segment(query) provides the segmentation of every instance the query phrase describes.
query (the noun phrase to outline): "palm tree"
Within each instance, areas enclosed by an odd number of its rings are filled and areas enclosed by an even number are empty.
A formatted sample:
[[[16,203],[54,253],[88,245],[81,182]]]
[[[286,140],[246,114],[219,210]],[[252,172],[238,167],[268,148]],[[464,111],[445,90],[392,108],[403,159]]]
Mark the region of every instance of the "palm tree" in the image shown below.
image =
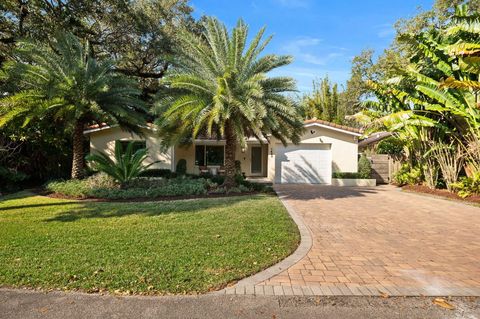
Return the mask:
[[[134,130],[146,120],[140,111],[145,109],[142,101],[138,99],[140,93],[135,87],[135,83],[124,76],[113,73],[114,65],[112,60],[97,61],[92,55],[88,43],[82,44],[78,38],[71,34],[63,34],[56,38],[49,48],[32,42],[20,42],[15,61],[7,62],[3,72],[11,79],[16,79],[19,90],[14,94],[7,96],[0,101],[1,110],[0,115],[0,127],[15,119],[24,119],[24,125],[28,125],[29,121],[42,117],[50,117],[54,120],[60,121],[65,127],[73,131],[73,154],[71,178],[83,178],[85,161],[84,156],[84,140],[83,130],[87,124],[106,122],[112,124],[116,123],[123,127]]]
[[[200,134],[225,139],[225,187],[235,186],[235,154],[237,145],[245,146],[247,137],[256,137],[260,142],[262,137],[274,136],[285,144],[290,140],[295,143],[299,141],[302,122],[293,99],[283,93],[296,91],[295,82],[289,77],[268,77],[267,73],[279,67],[289,64],[293,60],[288,56],[267,55],[259,57],[271,38],[263,39],[265,29],[261,29],[247,48],[248,26],[240,19],[230,34],[224,24],[214,18],[205,18],[204,31],[200,36],[186,31],[180,33],[182,48],[179,58],[179,67],[168,76],[165,82],[171,89],[168,96],[160,97],[156,110],[160,117],[157,122],[165,144],[171,145],[185,138],[195,138]]]

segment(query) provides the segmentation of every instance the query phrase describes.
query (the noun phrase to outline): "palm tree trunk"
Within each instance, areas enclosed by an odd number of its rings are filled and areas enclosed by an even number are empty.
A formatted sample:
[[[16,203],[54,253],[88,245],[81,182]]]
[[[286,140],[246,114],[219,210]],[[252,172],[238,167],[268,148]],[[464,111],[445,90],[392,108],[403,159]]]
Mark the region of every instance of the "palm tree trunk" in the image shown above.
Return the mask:
[[[73,136],[73,156],[71,176],[72,179],[79,179],[84,177],[85,158],[84,149],[84,137],[83,133],[84,127],[84,122],[81,120],[77,120],[75,124]]]
[[[225,147],[225,180],[223,186],[228,189],[236,186],[235,175],[236,171],[235,166],[235,161],[236,145],[237,143],[235,134],[233,128],[228,121],[225,126],[225,138],[226,142]]]

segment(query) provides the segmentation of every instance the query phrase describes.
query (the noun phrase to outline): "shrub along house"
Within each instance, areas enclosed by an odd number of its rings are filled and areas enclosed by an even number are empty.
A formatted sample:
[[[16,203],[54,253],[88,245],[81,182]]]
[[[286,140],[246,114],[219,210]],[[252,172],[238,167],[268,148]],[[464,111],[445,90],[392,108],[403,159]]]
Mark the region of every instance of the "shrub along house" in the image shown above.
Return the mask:
[[[274,183],[297,183],[332,184],[332,172],[357,172],[358,166],[358,139],[361,135],[360,131],[353,128],[319,120],[309,120],[304,122],[304,131],[299,145],[289,144],[285,146],[279,141],[272,137],[264,138],[260,141],[253,138],[247,140],[247,147],[243,149],[239,148],[236,153],[237,159],[245,176],[263,178]],[[115,143],[127,143],[133,140],[138,148],[147,148],[149,155],[148,162],[160,161],[150,168],[175,170],[177,162],[182,159],[186,160],[187,174],[199,174],[208,172],[214,174],[222,174],[224,159],[224,141],[215,139],[197,139],[186,145],[177,145],[167,150],[161,150],[161,139],[152,125],[142,128],[142,136],[122,130],[117,126],[104,126],[91,127],[83,133],[90,137],[90,152],[104,152],[113,156]]]

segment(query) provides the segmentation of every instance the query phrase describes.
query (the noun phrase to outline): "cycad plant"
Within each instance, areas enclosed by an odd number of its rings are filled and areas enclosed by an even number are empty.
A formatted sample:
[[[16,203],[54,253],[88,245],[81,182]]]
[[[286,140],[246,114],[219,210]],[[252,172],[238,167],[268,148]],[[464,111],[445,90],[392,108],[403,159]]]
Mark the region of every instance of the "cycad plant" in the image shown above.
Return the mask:
[[[110,176],[118,182],[124,185],[144,172],[151,166],[157,162],[155,162],[145,165],[144,162],[148,157],[148,152],[145,148],[134,151],[134,142],[129,142],[125,150],[120,142],[115,144],[115,160],[112,160],[108,154],[102,153],[93,153],[86,156],[87,161],[91,162],[94,169],[105,173]]]
[[[194,138],[201,134],[212,137],[225,139],[225,187],[235,186],[235,156],[237,145],[245,146],[247,137],[255,137],[260,141],[265,137],[274,137],[286,144],[289,140],[295,143],[299,141],[302,125],[302,121],[293,99],[284,93],[297,90],[294,81],[287,77],[268,77],[268,73],[277,68],[288,64],[293,60],[288,56],[266,55],[260,56],[272,37],[263,40],[264,28],[247,45],[248,27],[241,19],[230,33],[220,21],[214,18],[205,18],[203,34],[199,35],[188,32],[180,32],[182,50],[179,57],[179,65],[164,81],[171,89],[168,96],[159,97],[156,111],[159,116],[158,125],[165,144],[174,144],[186,138]]]
[[[97,61],[92,55],[88,43],[83,43],[75,36],[69,33],[58,36],[50,46],[46,46],[32,42],[21,42],[16,53],[15,59],[5,64],[2,74],[10,83],[15,82],[17,90],[0,100],[0,127],[13,120],[22,120],[25,126],[31,121],[40,118],[51,118],[52,124],[57,123],[59,130],[71,130],[73,134],[73,145],[72,178],[79,178],[83,176],[84,166],[84,136],[83,132],[87,124],[106,122],[134,130],[145,121],[143,116],[145,108],[142,102],[138,97],[140,93],[134,82],[124,76],[114,73],[114,63],[110,60]]]

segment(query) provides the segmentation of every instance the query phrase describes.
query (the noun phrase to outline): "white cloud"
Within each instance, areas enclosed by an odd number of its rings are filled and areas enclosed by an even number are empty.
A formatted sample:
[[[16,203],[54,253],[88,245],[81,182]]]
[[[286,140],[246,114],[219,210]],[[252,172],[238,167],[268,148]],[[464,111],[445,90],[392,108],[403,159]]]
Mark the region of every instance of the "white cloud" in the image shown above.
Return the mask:
[[[346,83],[350,76],[350,69],[346,70],[330,68],[326,67],[302,67],[291,65],[271,72],[270,75],[273,76],[286,76],[294,78],[297,82],[297,89],[302,93],[310,92],[312,89],[312,82],[328,75],[329,79],[333,82],[341,85]]]
[[[327,64],[336,58],[344,55],[342,51],[345,51],[346,49],[337,47],[327,46],[323,46],[322,48],[318,48],[318,45],[322,43],[322,39],[311,37],[302,37],[290,42],[283,46],[282,51],[294,56],[295,60],[310,64],[323,66]],[[314,53],[320,49],[325,49],[325,48],[330,50],[334,48],[335,52],[321,53],[323,54]]]

